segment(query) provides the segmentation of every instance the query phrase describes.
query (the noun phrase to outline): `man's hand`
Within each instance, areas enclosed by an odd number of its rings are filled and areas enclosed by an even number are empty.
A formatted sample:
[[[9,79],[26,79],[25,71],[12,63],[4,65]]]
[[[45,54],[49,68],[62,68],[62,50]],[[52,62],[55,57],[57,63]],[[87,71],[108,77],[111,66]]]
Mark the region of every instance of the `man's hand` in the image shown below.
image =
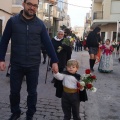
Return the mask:
[[[58,73],[58,64],[57,63],[53,63],[52,65],[52,69],[53,73]]]
[[[0,71],[4,71],[6,69],[6,65],[5,62],[0,62]]]

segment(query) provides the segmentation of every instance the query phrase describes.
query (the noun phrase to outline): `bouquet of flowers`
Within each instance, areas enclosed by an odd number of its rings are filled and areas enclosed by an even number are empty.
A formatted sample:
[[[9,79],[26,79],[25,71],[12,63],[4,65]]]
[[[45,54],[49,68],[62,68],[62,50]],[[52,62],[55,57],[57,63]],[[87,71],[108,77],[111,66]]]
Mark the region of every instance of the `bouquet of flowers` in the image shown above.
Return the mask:
[[[62,42],[63,45],[66,45],[72,47],[73,46],[74,38],[64,38]],[[62,46],[59,46],[57,51],[58,53],[63,49]]]
[[[77,87],[80,88],[82,87],[83,90],[84,88],[88,90],[91,90],[92,92],[96,92],[97,90],[98,89],[93,86],[93,82],[97,80],[95,75],[92,75],[90,71],[90,69],[86,69],[85,71],[85,75],[84,73],[82,77],[81,76],[82,80],[82,81],[77,83]]]
[[[69,38],[64,38],[62,42],[62,44],[64,44],[68,46],[72,45],[71,44],[71,42]]]
[[[117,46],[117,44],[114,40],[112,43],[113,48],[116,48]]]

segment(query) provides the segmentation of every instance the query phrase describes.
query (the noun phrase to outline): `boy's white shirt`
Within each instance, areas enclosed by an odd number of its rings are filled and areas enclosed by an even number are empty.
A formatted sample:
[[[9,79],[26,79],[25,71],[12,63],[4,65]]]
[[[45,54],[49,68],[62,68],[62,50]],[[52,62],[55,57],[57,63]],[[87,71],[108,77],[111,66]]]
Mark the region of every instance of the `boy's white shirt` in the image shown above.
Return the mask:
[[[77,82],[78,82],[76,78],[74,76],[70,75],[63,74],[58,72],[58,73],[55,74],[54,72],[53,75],[57,80],[63,81],[63,86],[68,87],[66,88],[77,89]]]

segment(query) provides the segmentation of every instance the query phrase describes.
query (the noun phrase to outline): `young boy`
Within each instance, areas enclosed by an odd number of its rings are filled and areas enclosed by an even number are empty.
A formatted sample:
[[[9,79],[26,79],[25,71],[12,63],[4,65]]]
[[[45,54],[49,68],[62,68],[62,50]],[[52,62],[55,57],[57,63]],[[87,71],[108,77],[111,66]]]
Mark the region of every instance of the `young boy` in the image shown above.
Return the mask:
[[[71,112],[72,110],[73,118],[75,120],[81,120],[80,115],[79,117],[79,113],[80,101],[86,101],[87,99],[87,95],[85,90],[84,89],[84,93],[81,94],[80,90],[79,92],[78,89],[77,84],[80,79],[80,74],[77,74],[78,68],[79,70],[79,65],[78,61],[74,59],[71,59],[67,61],[67,64],[66,71],[63,72],[63,74],[58,72],[59,73],[53,73],[54,76],[57,80],[62,81],[63,88],[62,95],[62,107],[64,115],[64,120],[70,120],[71,118]],[[82,99],[79,98],[83,96],[85,96],[84,99],[80,100]],[[81,86],[80,89],[83,89]]]

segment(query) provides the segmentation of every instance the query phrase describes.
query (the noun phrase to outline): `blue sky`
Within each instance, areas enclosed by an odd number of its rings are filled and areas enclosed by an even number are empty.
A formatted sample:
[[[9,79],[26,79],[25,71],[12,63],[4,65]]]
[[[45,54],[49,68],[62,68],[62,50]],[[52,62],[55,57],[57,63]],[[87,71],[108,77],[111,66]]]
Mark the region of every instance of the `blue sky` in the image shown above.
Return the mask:
[[[86,13],[90,11],[90,8],[83,8],[70,5],[68,5],[68,15],[70,15],[71,21],[71,26],[73,27],[77,25],[78,26],[84,26],[84,21],[86,14]],[[68,0],[68,3],[80,6],[91,7],[92,2],[90,1],[92,0]]]

